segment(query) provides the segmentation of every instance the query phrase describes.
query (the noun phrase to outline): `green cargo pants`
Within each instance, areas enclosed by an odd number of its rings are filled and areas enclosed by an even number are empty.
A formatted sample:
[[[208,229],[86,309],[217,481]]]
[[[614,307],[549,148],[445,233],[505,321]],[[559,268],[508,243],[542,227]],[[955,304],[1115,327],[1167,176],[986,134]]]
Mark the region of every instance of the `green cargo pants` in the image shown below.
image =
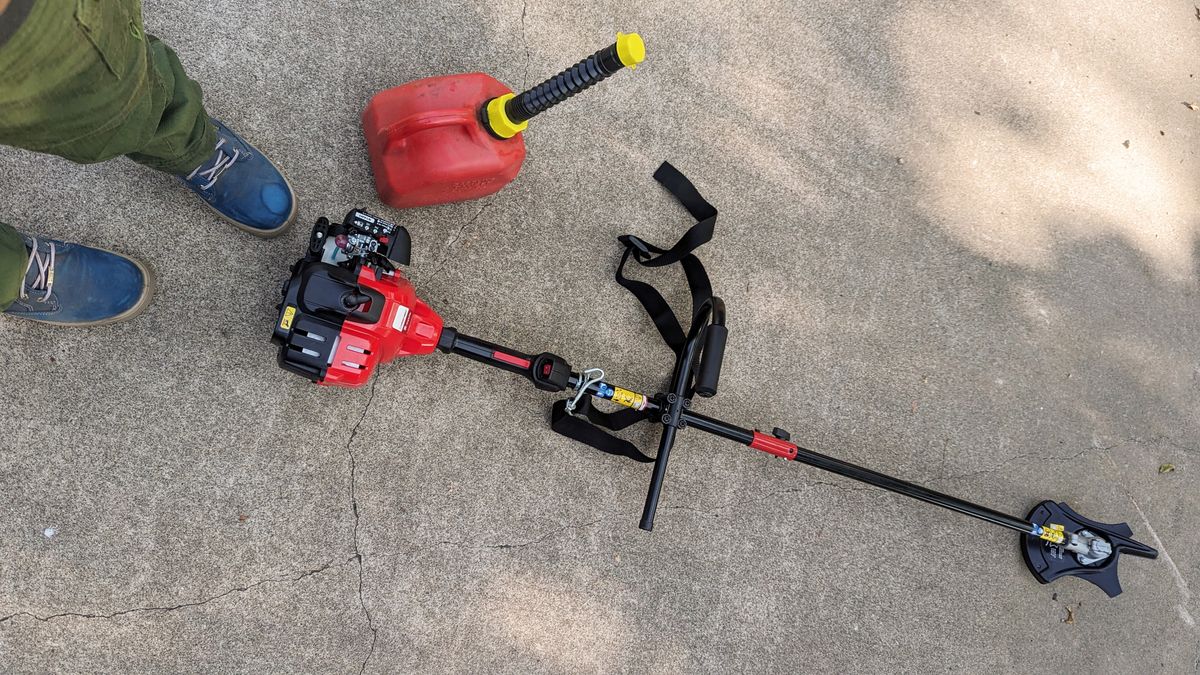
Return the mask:
[[[0,144],[57,155],[81,163],[100,162],[122,155],[156,169],[177,174],[188,174],[210,155],[217,138],[202,104],[201,88],[186,75],[175,53],[158,39],[143,32],[140,0],[36,0],[16,32],[0,48]],[[18,294],[29,254],[14,229],[0,223],[0,311],[8,307]]]

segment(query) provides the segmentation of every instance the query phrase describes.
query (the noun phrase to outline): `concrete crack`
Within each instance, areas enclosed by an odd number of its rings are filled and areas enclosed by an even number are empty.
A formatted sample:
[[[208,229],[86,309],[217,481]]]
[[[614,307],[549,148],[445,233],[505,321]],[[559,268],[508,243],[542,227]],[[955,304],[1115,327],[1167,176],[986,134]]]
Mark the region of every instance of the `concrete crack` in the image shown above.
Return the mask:
[[[482,546],[483,548],[506,549],[511,549],[522,548],[540,543],[548,539],[559,535],[571,530],[580,529],[590,527],[614,516],[610,515],[588,522],[564,527],[550,532],[533,540],[522,543],[512,544],[494,544]]]
[[[492,203],[490,199],[484,202],[478,212],[465,223],[461,226],[445,247],[436,267],[428,278],[430,282],[439,276],[446,263],[450,256],[453,247],[457,243],[464,233],[482,214]]]
[[[1023,460],[1035,460],[1041,462],[1061,462],[1070,461],[1089,454],[1109,451],[1131,442],[1137,439],[1128,439],[1112,445],[1103,447],[1090,447],[1068,456],[1042,456],[1035,453],[1022,453],[1011,457],[993,466],[988,468],[970,472],[934,478],[929,482],[940,482],[946,480],[959,480],[997,472],[1014,463]]]
[[[293,576],[263,579],[246,585],[233,588],[201,600],[166,606],[152,606],[131,608],[108,613],[63,612],[46,616],[40,616],[28,611],[17,612],[0,618],[0,625],[23,615],[41,622],[47,622],[61,618],[102,619],[111,619],[130,614],[145,612],[171,612],[183,609],[202,606],[236,593],[242,593],[267,584],[296,582],[331,569],[343,567],[352,562],[353,557],[339,563],[334,563],[332,559],[320,567],[308,570]]]
[[[483,544],[475,548],[498,549],[518,549],[538,544],[569,531],[593,526],[617,516],[625,514],[609,514],[594,520],[583,523],[565,526],[551,531],[535,539],[529,541],[517,543]],[[444,540],[436,543],[440,546],[444,545],[463,546],[471,544],[471,542],[452,541]]]
[[[371,385],[367,402],[364,406],[362,414],[351,431],[345,447],[350,463],[350,482],[349,491],[354,521],[353,532],[353,548],[354,554],[351,559],[358,565],[358,593],[359,603],[372,635],[368,652],[360,666],[360,675],[364,672],[374,652],[378,635],[378,629],[374,624],[373,619],[365,601],[363,588],[364,584],[364,567],[359,542],[360,515],[357,500],[357,462],[352,446],[361,426],[365,420],[375,399],[376,391],[380,376],[377,374]]]
[[[1156,436],[1147,440],[1136,437],[1127,438],[1114,444],[1102,447],[1090,447],[1070,455],[1064,456],[1041,456],[1035,453],[1022,453],[1009,458],[992,467],[966,473],[946,476],[944,470],[941,477],[932,479],[931,483],[946,480],[958,480],[996,472],[1016,462],[1023,460],[1033,460],[1047,462],[1061,462],[1073,460],[1088,454],[1107,452],[1128,444],[1149,445],[1167,445],[1187,454],[1200,454],[1200,450],[1177,443],[1167,436]]]
[[[868,486],[860,487],[827,481],[814,480],[808,481],[801,487],[773,491],[752,499],[734,500],[704,509],[680,505],[668,505],[659,507],[664,510],[683,510],[708,515],[716,515],[719,511],[740,506],[761,503],[778,496],[806,492],[818,486],[833,488],[845,492],[879,492],[878,488]]]
[[[1187,454],[1193,454],[1200,455],[1200,450],[1176,442],[1167,436],[1163,435],[1163,436],[1152,437],[1149,442],[1149,444],[1165,444],[1170,446]],[[1141,442],[1140,439],[1130,439],[1133,441]]]
[[[1106,457],[1108,462],[1116,474],[1118,483],[1121,490],[1134,507],[1144,523],[1153,543],[1166,563],[1172,575],[1179,594],[1180,602],[1176,605],[1176,609],[1182,621],[1194,632],[1200,633],[1195,621],[1188,609],[1192,595],[1188,584],[1153,527],[1145,513],[1129,491],[1124,481],[1120,476],[1121,471],[1111,457]]]
[[[529,46],[526,36],[526,18],[528,6],[528,0],[524,0],[520,19],[521,25],[521,38],[524,48],[526,58],[521,87],[524,91],[528,86],[528,75],[531,58]]]

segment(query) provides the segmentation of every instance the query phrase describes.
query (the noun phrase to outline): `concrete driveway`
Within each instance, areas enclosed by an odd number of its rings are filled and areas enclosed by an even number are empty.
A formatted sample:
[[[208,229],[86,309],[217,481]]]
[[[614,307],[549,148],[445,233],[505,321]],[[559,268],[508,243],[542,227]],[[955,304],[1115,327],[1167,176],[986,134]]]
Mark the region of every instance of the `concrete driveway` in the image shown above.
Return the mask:
[[[161,280],[155,306],[132,323],[82,332],[0,320],[0,669],[7,672],[806,671],[1197,672],[1200,651],[1200,360],[1197,265],[1200,224],[1200,109],[1200,22],[1192,2],[871,2],[770,0],[681,2],[295,2],[146,0],[146,26],[176,48],[216,114],[268,152],[289,174],[301,202],[301,223],[282,239],[261,242],[224,225],[172,180],[124,160],[90,167],[0,148],[0,219],[26,230],[113,248],[147,260]],[[691,222],[649,176],[667,158],[721,210],[715,240],[700,253],[729,308],[730,342],[720,394],[697,409],[751,427],[785,426],[804,445],[1019,514],[1052,497],[1099,521],[1126,521],[1161,557],[1121,563],[1125,593],[1114,601],[1075,578],[1042,587],[1023,568],[1014,534],[692,432],[677,447],[654,534],[635,527],[650,470],[567,441],[547,430],[549,395],[465,359],[440,355],[389,364],[368,390],[319,389],[276,368],[269,336],[277,290],[315,218],[362,206],[408,225],[415,239],[411,279],[451,326],[528,352],[554,351],[578,366],[603,366],[615,381],[654,392],[669,375],[668,353],[635,300],[612,282],[619,233],[670,244]],[[618,29],[644,34],[648,62],[530,123],[525,169],[508,189],[480,201],[399,212],[375,196],[358,116],[372,93],[423,76],[483,69],[515,87],[528,85],[609,43]],[[655,277],[681,304],[687,291],[676,272]],[[653,428],[626,434],[652,450]]]

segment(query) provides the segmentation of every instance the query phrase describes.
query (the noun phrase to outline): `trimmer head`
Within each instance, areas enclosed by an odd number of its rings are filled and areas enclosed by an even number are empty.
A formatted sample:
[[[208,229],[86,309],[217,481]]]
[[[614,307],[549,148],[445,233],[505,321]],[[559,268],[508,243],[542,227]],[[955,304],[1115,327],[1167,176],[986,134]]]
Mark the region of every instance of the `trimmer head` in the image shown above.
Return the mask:
[[[1044,585],[1064,576],[1076,576],[1100,587],[1111,598],[1122,592],[1116,569],[1121,552],[1154,560],[1158,554],[1157,550],[1132,539],[1132,530],[1126,523],[1104,524],[1083,517],[1064,504],[1048,500],[1037,505],[1026,518],[1035,523],[1055,523],[1063,525],[1066,531],[1103,539],[1112,550],[1108,555],[1098,560],[1089,554],[1072,552],[1066,542],[1056,544],[1034,536],[1021,535],[1021,544],[1023,557],[1030,571]]]

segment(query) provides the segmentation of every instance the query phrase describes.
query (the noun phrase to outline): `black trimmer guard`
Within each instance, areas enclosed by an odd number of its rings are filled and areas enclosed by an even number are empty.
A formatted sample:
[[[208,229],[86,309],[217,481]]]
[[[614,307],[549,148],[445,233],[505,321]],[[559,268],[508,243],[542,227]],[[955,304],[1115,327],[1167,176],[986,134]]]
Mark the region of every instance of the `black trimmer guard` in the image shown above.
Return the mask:
[[[1030,571],[1044,585],[1062,576],[1075,576],[1094,584],[1103,590],[1111,599],[1123,592],[1118,577],[1117,566],[1120,554],[1125,553],[1151,559],[1157,558],[1157,550],[1132,539],[1132,530],[1126,523],[1104,524],[1083,517],[1064,504],[1048,500],[1040,503],[1028,515],[1027,520],[1037,523],[1056,523],[1064,525],[1068,531],[1087,530],[1108,540],[1112,547],[1112,554],[1104,560],[1093,564],[1080,563],[1075,554],[1066,550],[1062,544],[1056,544],[1026,535],[1021,535],[1021,545],[1023,557]]]

